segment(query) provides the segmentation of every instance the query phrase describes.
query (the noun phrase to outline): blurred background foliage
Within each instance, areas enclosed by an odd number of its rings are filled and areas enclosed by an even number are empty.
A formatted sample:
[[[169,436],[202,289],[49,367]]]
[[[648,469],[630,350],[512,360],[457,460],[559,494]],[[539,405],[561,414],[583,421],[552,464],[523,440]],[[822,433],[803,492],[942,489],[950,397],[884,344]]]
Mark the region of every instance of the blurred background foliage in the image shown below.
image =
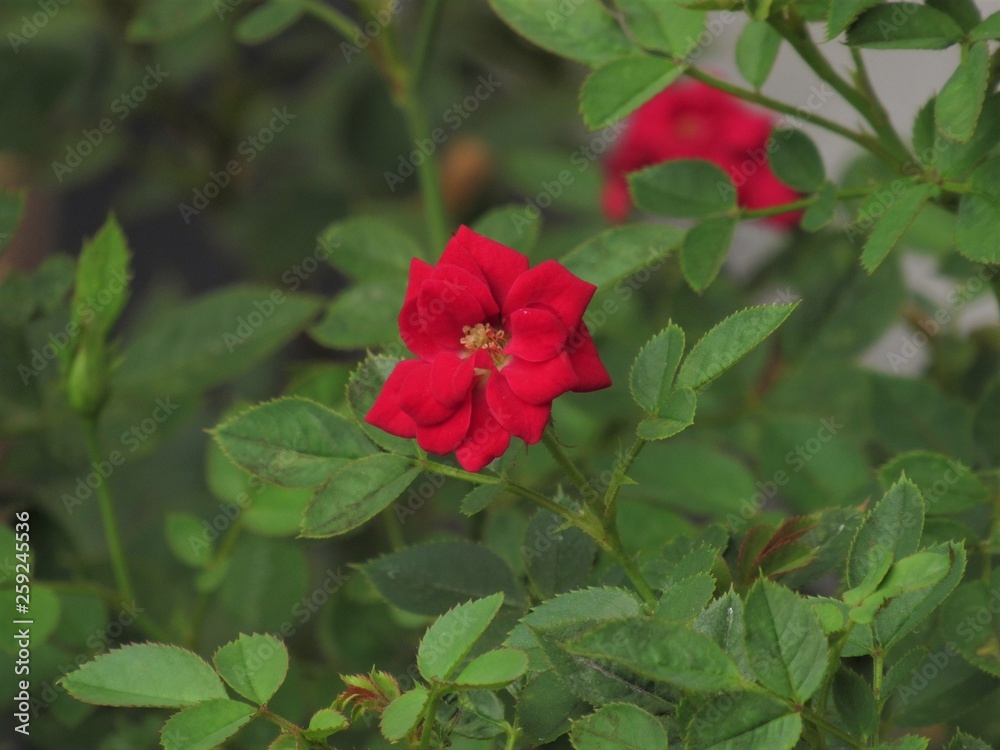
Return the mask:
[[[375,321],[344,344],[309,328],[324,306],[347,288],[351,274],[335,262],[297,276],[325,227],[348,216],[366,215],[427,242],[416,175],[390,185],[417,148],[383,78],[362,44],[348,45],[308,14],[265,44],[248,44],[253,29],[239,25],[255,5],[237,0],[4,0],[0,13],[0,137],[0,187],[28,190],[24,222],[0,262],[0,483],[5,521],[17,507],[32,507],[36,602],[53,626],[35,637],[32,676],[46,713],[32,724],[31,748],[156,748],[161,712],[101,710],[73,701],[54,685],[64,671],[117,642],[166,638],[208,654],[238,633],[291,628],[292,672],[273,707],[297,721],[343,689],[337,675],[380,667],[406,679],[416,639],[429,621],[382,602],[362,574],[351,567],[404,543],[461,536],[483,541],[522,575],[530,511],[506,495],[471,519],[458,512],[465,487],[449,482],[379,523],[336,541],[294,540],[307,492],[257,486],[223,457],[204,432],[241,406],[281,394],[299,394],[342,409],[346,379],[365,349],[396,341],[395,316],[404,275],[393,276],[388,299],[363,295],[350,309]],[[642,278],[602,293],[592,304],[592,329],[616,387],[595,395],[570,395],[553,404],[555,424],[574,455],[603,471],[629,441],[638,415],[623,384],[638,347],[673,318],[693,341],[729,313],[757,302],[804,299],[772,347],[761,347],[703,395],[695,428],[641,456],[621,502],[621,533],[632,552],[655,552],[667,539],[711,520],[745,523],[739,513],[756,493],[766,493],[763,521],[833,506],[857,506],[880,493],[877,468],[900,451],[931,450],[996,476],[1000,451],[995,425],[1000,409],[1000,329],[994,323],[966,333],[955,315],[896,372],[870,348],[898,349],[941,304],[908,283],[897,253],[867,278],[842,224],[816,234],[741,227],[731,253],[746,271],[723,275],[701,296],[687,288],[674,257]],[[586,131],[575,97],[585,71],[521,40],[480,0],[447,4],[424,96],[429,125],[448,134],[435,150],[452,225],[475,222],[493,208],[490,225],[537,261],[560,255],[608,226],[600,214],[601,158],[614,134]],[[79,484],[92,470],[80,427],[58,387],[59,364],[43,351],[69,318],[70,257],[111,212],[119,216],[134,255],[131,301],[115,331],[125,363],[101,424],[102,440],[126,456],[111,480],[143,613],[159,633],[136,622],[113,596],[97,504]],[[283,308],[237,366],[188,378],[167,356],[185,353],[185,339],[161,321],[205,295],[235,285],[236,298],[213,298],[193,311],[187,336],[228,304],[244,308],[273,290],[304,292],[300,309]],[[930,712],[928,695],[898,718],[920,724],[958,716],[969,732],[1000,739],[998,681],[959,662],[947,666],[949,711]],[[911,229],[905,245],[940,271],[960,307],[990,290],[950,245],[947,212],[930,206]],[[928,533],[994,548],[986,506],[929,520]],[[389,28],[377,21],[384,4],[367,0],[368,8],[336,4],[375,32],[412,40],[421,3],[402,0]],[[566,168],[574,177],[545,210],[536,242],[515,224]],[[557,474],[549,456],[512,447],[513,472],[539,486]],[[240,170],[196,216],[182,211],[234,159]],[[845,186],[883,179],[879,166],[860,158],[845,171]],[[10,638],[0,636],[0,696],[13,696]],[[272,121],[275,109],[292,117],[264,148],[246,144]],[[232,747],[262,748],[274,732],[255,724],[232,742]],[[195,556],[182,540],[218,522],[211,550]],[[379,748],[377,733],[354,728],[347,742]],[[101,141],[67,173],[72,155],[96,131]],[[38,352],[44,365],[26,383],[18,369]],[[178,410],[147,430],[159,398]],[[248,510],[226,521],[242,491],[251,497]],[[781,470],[791,477],[778,493],[766,489]],[[618,582],[599,563],[592,582]],[[500,82],[487,96],[475,95],[484,80]],[[468,740],[456,747],[492,747],[492,740]]]

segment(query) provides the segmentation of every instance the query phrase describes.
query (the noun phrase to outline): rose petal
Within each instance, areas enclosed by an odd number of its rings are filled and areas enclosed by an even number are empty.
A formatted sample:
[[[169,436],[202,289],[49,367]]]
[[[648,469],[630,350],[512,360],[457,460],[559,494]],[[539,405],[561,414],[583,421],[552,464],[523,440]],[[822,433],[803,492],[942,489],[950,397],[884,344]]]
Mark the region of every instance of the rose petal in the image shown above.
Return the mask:
[[[508,318],[516,310],[541,304],[547,305],[553,309],[567,328],[572,329],[579,323],[587,306],[597,289],[594,285],[584,281],[573,274],[556,261],[548,260],[522,274],[515,281],[507,297],[503,308],[504,318]]]
[[[442,352],[455,347],[442,347],[435,338],[429,335],[423,326],[421,314],[418,308],[417,298],[405,301],[398,318],[398,322],[401,338],[404,344],[413,354],[422,359],[432,360]]]
[[[379,428],[390,434],[403,438],[414,438],[416,434],[416,424],[410,416],[401,410],[399,402],[399,391],[402,384],[422,363],[418,360],[405,360],[398,363],[390,374],[377,398],[365,417],[367,423]]]
[[[448,352],[437,355],[432,364],[433,369],[430,381],[431,393],[436,400],[447,406],[457,406],[466,398],[473,382],[475,363],[475,357],[470,357],[463,359],[452,353]]]
[[[472,413],[468,432],[464,440],[456,449],[456,457],[462,467],[468,471],[477,472],[506,451],[510,442],[510,434],[493,415],[489,408],[484,388],[475,388],[472,393]]]
[[[465,226],[461,225],[442,256],[442,261],[449,256],[450,251],[457,257],[463,255],[457,251],[459,247],[466,251],[465,255],[475,262],[499,306],[502,307],[511,287],[519,276],[528,270],[529,262],[526,256],[497,242],[477,233]]]
[[[571,389],[576,392],[587,392],[609,387],[612,383],[610,376],[601,360],[597,349],[585,324],[581,322],[575,331],[569,337],[566,350],[578,379],[578,383]]]
[[[464,335],[463,328],[496,319],[499,310],[486,284],[468,272],[453,265],[436,268],[432,277],[423,283],[417,297],[421,328],[443,349],[461,350],[461,339]]]
[[[421,448],[431,453],[445,455],[456,449],[466,436],[469,431],[472,407],[472,393],[468,392],[464,401],[452,415],[437,425],[418,425],[416,433],[417,441]]]
[[[503,353],[535,362],[547,360],[558,355],[565,347],[568,331],[559,318],[547,309],[537,308],[523,308],[513,312],[505,323],[510,343],[504,349]]]
[[[518,397],[511,389],[501,371],[494,371],[488,378],[486,388],[487,401],[491,411],[499,423],[514,436],[521,438],[527,444],[535,444],[540,440],[548,422],[551,410],[551,403],[537,405],[529,403]]]
[[[567,353],[563,352],[553,358],[542,362],[531,362],[522,359],[514,358],[501,370],[512,391],[520,398],[529,403],[539,405],[547,403],[563,393],[574,389],[578,383],[578,378]]]
[[[455,413],[455,406],[446,406],[432,396],[431,387],[431,381],[433,370],[431,363],[420,361],[418,367],[412,368],[412,371],[402,383],[399,389],[399,407],[411,417],[418,427],[438,424],[450,418]]]

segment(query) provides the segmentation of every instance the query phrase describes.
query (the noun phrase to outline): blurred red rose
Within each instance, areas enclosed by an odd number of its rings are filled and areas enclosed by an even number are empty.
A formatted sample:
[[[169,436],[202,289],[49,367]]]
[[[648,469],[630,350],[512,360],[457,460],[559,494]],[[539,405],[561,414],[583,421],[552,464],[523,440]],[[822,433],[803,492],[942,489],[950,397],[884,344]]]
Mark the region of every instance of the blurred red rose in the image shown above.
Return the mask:
[[[399,321],[402,340],[418,359],[398,362],[366,418],[367,422],[397,436],[415,439],[424,450],[439,455],[455,451],[459,462],[468,471],[478,471],[506,450],[513,435],[532,445],[540,440],[549,418],[552,400],[566,391],[593,391],[612,384],[582,317],[597,287],[576,277],[558,262],[548,260],[531,269],[526,256],[461,226],[435,267],[415,258],[411,263],[409,283]]]
[[[605,164],[606,178],[602,199],[604,213],[612,221],[619,222],[626,219],[632,207],[626,177],[628,173],[669,160],[697,158],[710,161],[727,171],[737,187],[739,204],[748,209],[764,208],[794,201],[799,194],[776,178],[766,161],[766,145],[773,128],[772,120],[766,115],[747,107],[738,99],[699,82],[689,82],[669,87],[637,110],[631,117]],[[768,218],[770,222],[783,226],[795,226],[801,214],[794,212]]]

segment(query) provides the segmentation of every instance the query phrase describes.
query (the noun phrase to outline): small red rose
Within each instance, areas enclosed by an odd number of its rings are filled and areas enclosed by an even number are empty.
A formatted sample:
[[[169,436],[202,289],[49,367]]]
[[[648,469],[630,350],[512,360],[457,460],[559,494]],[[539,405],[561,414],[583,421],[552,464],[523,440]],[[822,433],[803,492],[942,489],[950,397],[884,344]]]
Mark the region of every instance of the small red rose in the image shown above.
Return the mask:
[[[399,437],[414,438],[425,451],[443,455],[454,451],[461,466],[475,472],[505,452],[513,435],[528,444],[538,443],[549,419],[552,399],[568,391],[585,392],[607,387],[612,384],[582,317],[597,287],[578,278],[556,261],[546,261],[530,269],[526,256],[462,226],[453,237],[435,266],[413,259],[404,305],[398,319],[403,342],[418,359],[398,362],[366,417],[367,422]]]
[[[669,87],[638,109],[629,119],[623,134],[605,163],[606,179],[602,200],[604,213],[611,221],[625,221],[632,207],[626,177],[628,173],[666,161],[680,159],[703,159],[713,162],[728,173],[736,186],[739,205],[751,209],[764,208],[795,201],[799,194],[778,180],[767,163],[767,144],[772,135],[773,123],[769,117],[745,106],[738,99],[699,82],[690,82]],[[793,212],[769,218],[768,222],[781,226],[794,226],[801,215]]]

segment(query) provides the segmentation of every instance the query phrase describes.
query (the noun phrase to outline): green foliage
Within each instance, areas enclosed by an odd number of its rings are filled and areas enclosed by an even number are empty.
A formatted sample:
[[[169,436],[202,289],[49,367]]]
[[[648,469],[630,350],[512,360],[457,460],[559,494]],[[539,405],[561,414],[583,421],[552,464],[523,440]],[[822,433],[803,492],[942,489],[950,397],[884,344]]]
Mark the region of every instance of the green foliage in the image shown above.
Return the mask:
[[[683,68],[664,58],[640,55],[620,58],[599,67],[588,77],[581,90],[580,108],[585,122],[593,129],[601,128],[622,119],[672,83],[683,73]]]
[[[766,82],[774,65],[782,40],[781,36],[767,21],[751,21],[742,30],[738,39],[736,49],[736,62],[742,76],[756,89],[760,89]]]
[[[644,210],[664,216],[680,218],[700,218],[728,212],[735,209],[736,190],[727,174],[714,164],[700,160],[674,160],[646,168],[629,176],[629,183],[632,195],[637,205]]]
[[[214,654],[213,661],[216,669],[229,686],[243,697],[258,705],[263,705],[267,703],[284,681],[288,670],[288,654],[284,644],[272,636],[255,634],[249,636],[242,634],[235,641],[225,645]]]

